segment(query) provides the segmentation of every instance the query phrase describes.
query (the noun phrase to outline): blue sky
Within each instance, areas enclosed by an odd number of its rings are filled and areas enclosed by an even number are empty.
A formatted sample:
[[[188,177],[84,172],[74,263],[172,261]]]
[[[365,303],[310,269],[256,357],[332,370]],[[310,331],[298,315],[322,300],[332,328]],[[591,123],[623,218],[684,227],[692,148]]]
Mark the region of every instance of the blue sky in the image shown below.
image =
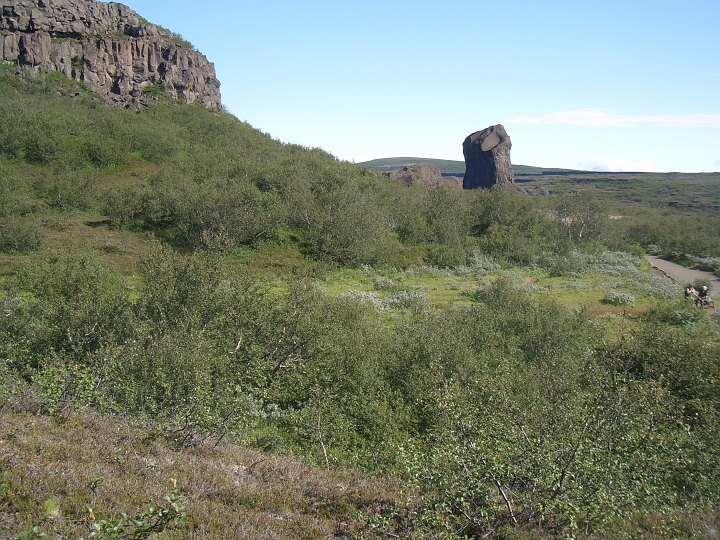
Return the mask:
[[[324,149],[337,157],[358,162],[381,157],[408,156],[462,160],[462,141],[470,133],[501,122],[513,140],[512,159],[514,164],[603,170],[720,171],[720,0],[601,0],[408,1],[280,0],[129,0],[125,3],[147,19],[183,35],[215,64],[224,103],[232,114],[280,140]]]

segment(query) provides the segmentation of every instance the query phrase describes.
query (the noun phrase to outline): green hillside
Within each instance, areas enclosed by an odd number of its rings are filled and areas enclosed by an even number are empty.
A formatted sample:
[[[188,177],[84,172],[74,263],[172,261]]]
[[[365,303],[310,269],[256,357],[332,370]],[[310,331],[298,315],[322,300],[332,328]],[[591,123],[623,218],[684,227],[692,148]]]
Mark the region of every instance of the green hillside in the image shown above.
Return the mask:
[[[444,160],[428,158],[410,157],[396,157],[394,158],[382,158],[359,163],[356,165],[380,172],[387,172],[414,165],[418,163],[425,162],[430,163],[440,168],[443,174],[460,176],[464,175],[465,169],[465,161]],[[562,169],[545,168],[513,164],[513,169],[516,175],[537,175],[557,173],[582,172]]]
[[[712,175],[536,175],[526,184],[546,187],[548,197],[532,197],[500,189],[471,191],[402,186],[374,170],[339,160],[322,150],[283,143],[227,113],[180,104],[162,95],[159,103],[136,110],[103,107],[101,98],[58,74],[22,81],[3,65],[0,78],[0,531],[17,538],[210,538],[697,538],[720,527],[718,434],[720,430],[720,325],[716,312],[683,299],[681,285],[651,271],[642,256],[647,250],[711,272],[720,268],[720,214],[713,208],[719,179]]]
[[[398,157],[394,158],[387,158],[377,159],[359,163],[356,165],[380,172],[387,172],[407,167],[423,162],[429,163],[440,168],[443,174],[455,174],[459,176],[463,176],[465,169],[465,165],[464,161],[443,160],[427,158],[403,157]]]

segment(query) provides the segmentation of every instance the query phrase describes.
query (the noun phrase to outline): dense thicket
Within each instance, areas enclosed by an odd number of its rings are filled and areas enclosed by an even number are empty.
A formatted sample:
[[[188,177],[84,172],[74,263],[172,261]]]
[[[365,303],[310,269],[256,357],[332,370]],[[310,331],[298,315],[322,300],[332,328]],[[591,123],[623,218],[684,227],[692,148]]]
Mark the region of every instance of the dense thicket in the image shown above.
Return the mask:
[[[114,274],[87,254],[73,253],[34,264],[22,273],[20,285],[25,295],[10,290],[2,302],[0,353],[6,369],[33,385],[50,411],[91,404],[105,411],[149,417],[167,426],[181,446],[201,438],[229,436],[271,451],[302,453],[318,463],[353,465],[407,477],[428,493],[427,503],[412,510],[425,528],[473,537],[507,524],[524,523],[552,530],[593,530],[637,512],[716,501],[720,463],[715,450],[720,417],[720,344],[716,330],[703,322],[673,327],[668,313],[654,312],[618,339],[608,339],[592,317],[531,296],[501,280],[481,292],[477,305],[448,311],[417,310],[390,327],[370,308],[347,298],[331,298],[307,280],[292,283],[288,293],[276,292],[242,275],[224,272],[210,256],[182,255],[160,244],[140,265],[146,282],[139,300],[131,302]]]

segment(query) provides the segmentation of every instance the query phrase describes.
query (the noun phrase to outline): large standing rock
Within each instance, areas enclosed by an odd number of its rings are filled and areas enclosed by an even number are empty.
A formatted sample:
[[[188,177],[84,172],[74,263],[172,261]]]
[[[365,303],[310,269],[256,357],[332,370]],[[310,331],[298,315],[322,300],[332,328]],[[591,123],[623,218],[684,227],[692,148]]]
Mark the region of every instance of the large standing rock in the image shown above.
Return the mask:
[[[510,138],[502,125],[498,124],[472,134],[467,137],[463,143],[463,153],[465,158],[466,168],[463,183],[463,189],[490,188],[497,184],[502,184],[515,189],[514,175],[510,158],[511,143]]]
[[[128,7],[118,3],[89,0],[0,0],[0,62],[13,63],[31,76],[56,71],[86,84],[94,91],[105,96],[108,101],[126,105],[135,101],[153,101],[153,93],[159,84],[171,96],[186,103],[197,102],[208,108],[221,108],[220,83],[216,77],[213,64],[202,54],[186,46],[179,37],[164,29],[148,23]]]

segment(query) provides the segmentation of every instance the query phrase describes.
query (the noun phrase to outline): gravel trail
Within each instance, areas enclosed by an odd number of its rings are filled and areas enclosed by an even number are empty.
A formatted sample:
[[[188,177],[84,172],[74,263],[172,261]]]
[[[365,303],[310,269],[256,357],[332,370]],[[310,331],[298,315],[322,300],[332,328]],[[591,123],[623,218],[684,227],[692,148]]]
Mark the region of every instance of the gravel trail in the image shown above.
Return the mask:
[[[675,263],[667,261],[651,255],[645,255],[645,259],[654,267],[673,279],[683,284],[692,283],[697,279],[707,279],[711,282],[711,286],[710,290],[714,293],[713,297],[720,295],[720,279],[711,272],[689,269]]]

